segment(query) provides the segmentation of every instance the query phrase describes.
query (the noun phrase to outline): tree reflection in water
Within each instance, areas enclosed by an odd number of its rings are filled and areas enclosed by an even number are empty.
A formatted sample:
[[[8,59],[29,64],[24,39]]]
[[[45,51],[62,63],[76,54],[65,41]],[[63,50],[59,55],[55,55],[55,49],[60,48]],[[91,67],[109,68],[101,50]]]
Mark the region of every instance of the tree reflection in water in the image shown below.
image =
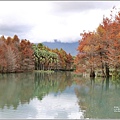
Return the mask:
[[[76,95],[78,99],[78,103],[80,107],[84,111],[84,117],[87,118],[105,118],[103,119],[112,118],[110,119],[116,118],[120,118],[120,114],[116,112],[114,112],[114,106],[116,106],[120,107],[120,102],[119,104],[120,98],[120,92],[118,88],[114,87],[114,84],[117,84],[115,83],[113,83],[111,78],[98,78],[92,79],[92,78],[89,80],[79,80],[79,83],[76,83],[81,87],[76,87],[75,90]],[[119,87],[120,89],[120,86]]]
[[[26,73],[22,74],[24,73],[21,73],[17,74],[19,73],[14,74],[10,73],[12,74],[6,74],[0,75],[0,108],[4,108],[6,106],[8,108],[12,106],[13,106],[15,110],[17,108],[19,104],[29,103],[30,99],[34,98],[33,97],[34,87],[32,86],[34,83],[34,75],[32,74]]]
[[[23,104],[29,104],[30,100],[31,100],[36,97],[40,100],[42,100],[44,96],[48,95],[48,94],[53,92],[56,93],[64,91],[68,85],[71,86],[72,84],[71,73],[69,72],[65,72],[59,73],[61,72],[49,73],[50,74],[46,73],[34,72],[32,73],[27,73],[5,74],[1,74],[0,77],[0,108],[4,109],[4,107],[7,107],[9,109],[10,107],[14,107],[12,108],[17,109],[18,105]]]
[[[84,117],[87,118],[105,118],[103,119],[112,118],[110,119],[116,118],[120,118],[120,114],[118,112],[114,112],[114,106],[116,106],[120,107],[120,102],[119,104],[120,98],[120,81],[118,78],[117,80],[109,78],[98,78],[92,79],[72,76],[70,72],[62,72],[46,73],[35,72],[31,73],[26,73],[6,74],[0,75],[0,109],[4,109],[6,106],[8,109],[12,107],[16,110],[19,105],[28,104],[29,104],[29,102],[35,98],[41,100],[46,96],[51,93],[53,93],[56,95],[63,92],[67,87],[71,87],[74,83],[74,90],[78,100],[78,103],[80,112],[84,112]]]

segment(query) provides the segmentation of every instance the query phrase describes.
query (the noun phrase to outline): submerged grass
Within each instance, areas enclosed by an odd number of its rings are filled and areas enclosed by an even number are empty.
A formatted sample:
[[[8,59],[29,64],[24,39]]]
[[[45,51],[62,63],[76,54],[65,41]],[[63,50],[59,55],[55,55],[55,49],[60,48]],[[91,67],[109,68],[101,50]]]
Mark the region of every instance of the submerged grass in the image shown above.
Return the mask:
[[[34,70],[34,72],[45,73],[54,73],[54,71],[52,70]]]
[[[82,77],[83,75],[84,74],[73,72],[72,71],[72,75],[75,77]]]

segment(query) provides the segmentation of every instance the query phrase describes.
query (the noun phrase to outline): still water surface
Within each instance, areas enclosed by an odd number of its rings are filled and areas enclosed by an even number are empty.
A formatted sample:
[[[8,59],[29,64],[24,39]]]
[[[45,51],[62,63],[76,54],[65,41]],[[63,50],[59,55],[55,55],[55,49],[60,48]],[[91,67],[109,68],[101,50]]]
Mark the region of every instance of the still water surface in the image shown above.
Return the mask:
[[[45,119],[50,118],[54,119],[58,118],[62,119],[67,119],[94,118],[105,118],[103,119],[112,118],[110,119],[116,118],[120,119],[120,81],[118,80],[115,81],[110,78],[110,79],[97,78],[93,79],[88,78],[76,77],[72,76],[70,72],[57,72],[50,74],[34,72],[32,73],[26,73],[8,74],[0,75],[0,118],[47,118]]]

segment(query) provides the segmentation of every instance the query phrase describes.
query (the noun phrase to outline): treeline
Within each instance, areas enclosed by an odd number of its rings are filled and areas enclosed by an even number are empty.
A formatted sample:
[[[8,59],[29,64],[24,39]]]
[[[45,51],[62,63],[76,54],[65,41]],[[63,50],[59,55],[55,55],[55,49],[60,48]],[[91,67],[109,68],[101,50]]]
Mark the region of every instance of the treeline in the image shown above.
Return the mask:
[[[69,54],[65,53],[67,52],[62,49],[62,47],[59,51],[56,47],[56,49],[51,49],[45,46],[41,43],[37,44],[38,45],[34,44],[33,47],[35,58],[35,70],[68,70],[72,69],[73,59],[73,58],[69,52]]]
[[[116,75],[118,74],[118,70],[120,67],[120,12],[116,12],[116,8],[113,8],[113,9],[110,14],[110,18],[106,17],[103,17],[103,20],[101,24],[100,23],[96,30],[97,31],[89,32],[85,32],[85,31],[82,33],[81,34],[82,39],[79,42],[78,50],[79,52],[76,57],[74,62],[76,65],[76,72],[90,72],[90,77],[94,77],[97,70],[101,70],[102,74],[102,76],[104,76],[108,77],[110,69],[114,70],[114,74]]]
[[[9,37],[7,37],[7,39],[3,36],[0,37],[0,73],[4,73],[17,72],[29,71],[34,70],[34,53],[33,55],[34,51],[32,49],[32,44],[29,42],[30,41],[25,39],[21,40],[19,39],[17,35],[16,34],[13,38]]]
[[[61,48],[59,51],[56,47],[56,49],[51,49],[45,46],[41,43],[37,44],[38,45],[29,42],[31,41],[24,39],[20,40],[17,35],[13,35],[15,36],[13,38],[9,37],[6,38],[3,36],[0,37],[0,73],[6,73],[17,72],[21,72],[37,70],[58,70],[62,69],[66,70],[70,70],[72,67],[73,62],[73,58],[70,53],[68,54]]]

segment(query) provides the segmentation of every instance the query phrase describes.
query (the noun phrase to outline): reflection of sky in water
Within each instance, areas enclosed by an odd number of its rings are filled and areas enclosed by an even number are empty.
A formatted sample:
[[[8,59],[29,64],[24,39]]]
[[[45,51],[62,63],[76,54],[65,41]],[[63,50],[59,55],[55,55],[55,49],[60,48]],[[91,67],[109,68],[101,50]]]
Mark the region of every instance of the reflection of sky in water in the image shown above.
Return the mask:
[[[81,113],[79,107],[77,103],[77,99],[73,89],[75,87],[70,88],[72,89],[67,88],[63,93],[54,94],[52,93],[47,96],[46,96],[40,101],[36,98],[32,99],[29,104],[25,104],[21,105],[18,106],[17,110],[13,110],[11,106],[11,109],[4,108],[3,110],[0,110],[0,118],[53,118],[59,118],[63,119],[65,118],[76,119],[80,119],[82,116],[82,111]]]
[[[39,106],[36,106],[37,112],[38,110],[37,118],[80,118],[81,115],[82,117],[82,113],[79,112],[79,106],[77,104],[77,100],[75,96],[74,95],[70,95],[66,96],[62,94],[63,95],[60,95],[56,97],[52,96],[54,95],[49,95],[45,97],[42,101],[43,102],[39,102],[38,100]],[[37,103],[36,105],[34,101],[33,103],[33,106],[37,105]],[[75,116],[72,116],[73,115]]]

